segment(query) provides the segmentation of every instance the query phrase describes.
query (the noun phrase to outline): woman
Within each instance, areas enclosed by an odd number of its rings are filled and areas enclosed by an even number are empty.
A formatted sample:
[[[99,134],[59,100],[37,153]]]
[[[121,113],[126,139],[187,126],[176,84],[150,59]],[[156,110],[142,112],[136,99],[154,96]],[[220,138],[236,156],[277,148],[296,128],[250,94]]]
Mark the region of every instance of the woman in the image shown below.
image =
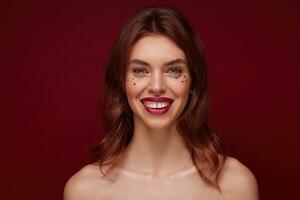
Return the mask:
[[[244,200],[258,200],[257,183],[252,173],[236,159],[226,156],[224,149],[217,137],[208,127],[209,92],[203,50],[202,46],[188,21],[177,11],[169,7],[161,6],[146,8],[136,13],[126,24],[115,43],[108,61],[105,76],[105,89],[103,95],[103,115],[105,136],[96,149],[95,153],[98,162],[85,166],[68,181],[65,187],[64,200],[83,200],[148,199],[198,199],[213,200],[217,199]]]

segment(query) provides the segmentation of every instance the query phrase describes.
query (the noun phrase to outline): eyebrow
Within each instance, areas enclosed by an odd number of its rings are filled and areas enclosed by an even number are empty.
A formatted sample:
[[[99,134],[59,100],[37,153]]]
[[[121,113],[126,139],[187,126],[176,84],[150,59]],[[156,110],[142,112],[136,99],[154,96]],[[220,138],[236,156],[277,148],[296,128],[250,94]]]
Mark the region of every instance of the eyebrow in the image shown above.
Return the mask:
[[[173,60],[172,60],[164,64],[164,66],[168,66],[178,64],[187,64],[186,60],[180,59],[181,58]],[[136,59],[134,59],[130,61],[129,64],[136,64],[150,66],[150,64],[142,60]]]

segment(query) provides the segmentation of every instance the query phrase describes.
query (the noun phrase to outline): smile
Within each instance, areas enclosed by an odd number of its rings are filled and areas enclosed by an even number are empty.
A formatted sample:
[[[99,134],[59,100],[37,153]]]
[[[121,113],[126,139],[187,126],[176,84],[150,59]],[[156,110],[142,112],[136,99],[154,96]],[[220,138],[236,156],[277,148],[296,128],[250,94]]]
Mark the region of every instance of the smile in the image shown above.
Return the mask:
[[[144,98],[141,100],[146,110],[150,113],[154,115],[162,115],[166,113],[169,110],[170,106],[173,101],[172,99],[164,97],[154,98],[155,97],[150,97],[148,98]]]
[[[151,108],[158,109],[164,108],[170,105],[170,103],[164,102],[145,102],[144,104],[147,108]]]

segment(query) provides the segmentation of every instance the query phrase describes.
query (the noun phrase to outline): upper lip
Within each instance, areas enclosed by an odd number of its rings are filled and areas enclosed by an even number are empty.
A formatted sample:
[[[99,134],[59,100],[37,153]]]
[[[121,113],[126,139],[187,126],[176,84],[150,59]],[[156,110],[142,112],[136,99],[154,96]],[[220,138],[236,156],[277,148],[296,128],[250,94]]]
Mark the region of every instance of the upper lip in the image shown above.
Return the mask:
[[[140,100],[143,102],[147,102],[145,101],[150,102],[166,102],[170,103],[174,100],[173,99],[166,97],[147,97]]]

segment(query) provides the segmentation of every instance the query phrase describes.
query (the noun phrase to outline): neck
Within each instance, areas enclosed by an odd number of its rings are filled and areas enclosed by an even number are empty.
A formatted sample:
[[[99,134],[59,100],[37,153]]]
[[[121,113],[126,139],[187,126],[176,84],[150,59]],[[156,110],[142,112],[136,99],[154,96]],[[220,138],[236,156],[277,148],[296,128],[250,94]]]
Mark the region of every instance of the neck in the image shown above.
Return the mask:
[[[192,160],[189,152],[185,144],[183,139],[180,135],[176,129],[175,125],[168,127],[161,128],[157,129],[153,129],[140,125],[141,126],[136,125],[134,129],[133,136],[131,141],[123,155],[119,167],[132,171],[153,176],[163,176],[169,174],[189,168],[193,166]]]

